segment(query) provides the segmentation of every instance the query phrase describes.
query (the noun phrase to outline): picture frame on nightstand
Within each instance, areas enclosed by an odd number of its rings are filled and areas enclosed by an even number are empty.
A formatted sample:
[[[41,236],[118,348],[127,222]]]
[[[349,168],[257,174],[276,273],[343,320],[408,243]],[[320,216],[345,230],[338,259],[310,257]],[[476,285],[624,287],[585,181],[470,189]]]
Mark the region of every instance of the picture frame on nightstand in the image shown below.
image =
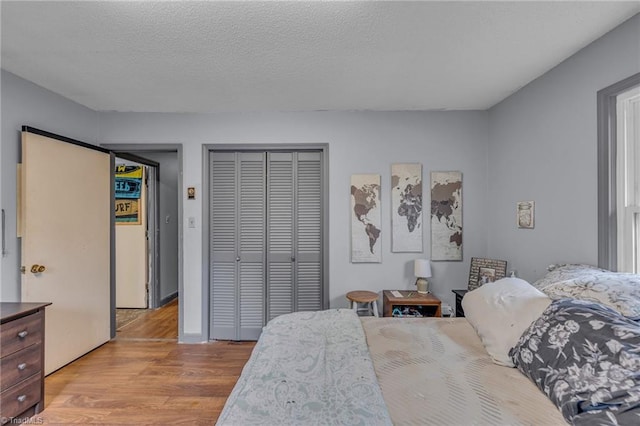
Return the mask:
[[[506,276],[507,261],[503,260],[471,257],[471,261],[468,285],[468,290],[473,290],[486,283],[496,281]]]

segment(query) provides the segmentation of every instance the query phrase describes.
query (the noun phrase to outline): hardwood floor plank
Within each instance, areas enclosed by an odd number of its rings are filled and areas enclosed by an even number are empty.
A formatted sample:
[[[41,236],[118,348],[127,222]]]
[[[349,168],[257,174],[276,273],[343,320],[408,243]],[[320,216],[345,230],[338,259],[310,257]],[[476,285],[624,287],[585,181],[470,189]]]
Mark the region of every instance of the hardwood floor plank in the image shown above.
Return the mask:
[[[151,396],[129,395],[125,398],[117,395],[102,396],[86,395],[72,395],[64,400],[64,406],[71,408],[112,409],[128,409],[133,408],[151,410],[164,409],[169,398],[165,396]]]
[[[175,299],[159,309],[152,310],[142,315],[134,321],[117,330],[117,337],[122,338],[159,338],[178,339],[178,299]]]
[[[226,376],[239,376],[242,370],[242,366],[234,367],[224,367],[220,368],[210,367],[195,367],[179,365],[180,366],[169,366],[163,365],[162,368],[151,368],[141,374],[148,376],[174,376],[172,377],[178,376],[199,377],[212,375],[221,377]]]
[[[147,339],[143,337],[127,338],[118,333],[118,337],[45,378],[45,410],[36,416],[43,424],[52,425],[82,424],[87,425],[210,425],[214,425],[256,342],[213,342],[202,344],[178,344],[176,340],[161,340],[157,337]],[[177,301],[174,308],[168,307],[175,317],[175,321],[159,314],[155,317],[164,317],[167,322],[177,324]],[[149,312],[132,324],[155,320]],[[136,324],[137,334],[148,328],[142,324]]]
[[[88,410],[84,408],[75,408],[75,407],[57,411],[51,410],[48,412],[45,410],[36,417],[42,420],[42,424],[51,425],[82,424],[107,424],[107,418],[112,410]]]
[[[176,396],[168,398],[166,404],[174,408],[181,408],[185,410],[193,410],[191,409],[209,411],[212,413],[217,410],[220,411],[226,401],[227,397],[190,397]]]

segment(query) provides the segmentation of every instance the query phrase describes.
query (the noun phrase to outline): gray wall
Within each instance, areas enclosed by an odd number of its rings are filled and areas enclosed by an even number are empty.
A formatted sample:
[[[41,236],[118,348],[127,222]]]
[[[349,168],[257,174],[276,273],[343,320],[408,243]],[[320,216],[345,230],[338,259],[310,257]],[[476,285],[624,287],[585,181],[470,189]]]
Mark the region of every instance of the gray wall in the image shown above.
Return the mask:
[[[640,71],[640,15],[637,15],[579,52],[493,108],[489,112],[489,166],[488,170],[490,210],[488,217],[488,255],[509,260],[509,269],[517,269],[522,278],[532,281],[544,274],[549,263],[578,262],[597,264],[597,168],[596,95],[597,91]],[[535,200],[535,230],[517,229],[515,219],[515,202]]]
[[[178,291],[178,196],[179,192],[178,183],[178,165],[177,152],[155,152],[137,151],[135,154],[147,159],[158,162],[160,166],[159,187],[160,198],[159,209],[160,249],[160,275],[161,276],[159,302],[175,295]]]
[[[466,287],[470,256],[484,256],[487,249],[487,151],[488,120],[486,112],[311,112],[305,113],[183,114],[125,113],[100,113],[100,143],[183,143],[183,187],[180,196],[185,197],[186,187],[195,186],[198,194],[202,194],[202,144],[296,143],[329,143],[330,260],[330,307],[347,307],[345,295],[349,290],[364,289],[372,290],[414,288],[412,260],[430,254],[428,217],[425,227],[424,253],[390,253],[390,165],[395,162],[422,162],[423,176],[427,183],[430,170],[459,170],[463,172],[464,262],[434,262],[431,290],[446,302],[453,303],[452,289]],[[350,221],[349,190],[350,176],[357,173],[379,173],[382,179],[382,264],[350,264]],[[208,284],[202,280],[202,197],[198,196],[196,201],[184,201],[184,221],[190,216],[196,218],[196,229],[190,228],[184,223],[184,290],[182,295],[184,306],[184,333],[191,335],[202,333],[202,321],[206,316],[201,307],[202,288]]]
[[[1,204],[6,213],[6,254],[2,258],[0,301],[20,301],[19,242],[16,235],[16,165],[20,161],[21,127],[26,125],[89,143],[95,143],[97,139],[98,113],[3,70],[0,75],[2,112],[1,121],[1,146],[0,144],[2,166],[1,185]],[[58,159],[61,167],[66,167],[64,159]]]

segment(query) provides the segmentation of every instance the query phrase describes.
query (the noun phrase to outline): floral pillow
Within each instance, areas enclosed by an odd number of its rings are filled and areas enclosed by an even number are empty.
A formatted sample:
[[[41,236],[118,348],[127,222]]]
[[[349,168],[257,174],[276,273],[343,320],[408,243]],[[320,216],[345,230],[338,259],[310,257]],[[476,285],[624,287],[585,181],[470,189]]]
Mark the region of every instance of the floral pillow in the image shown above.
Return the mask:
[[[572,299],[555,300],[524,333],[509,354],[516,367],[532,381],[560,410],[567,421],[572,424],[589,425],[623,425],[640,424],[640,324],[621,315],[603,305]]]
[[[553,299],[572,298],[590,301],[603,304],[632,319],[640,319],[640,275],[634,274],[613,272],[587,265],[568,264],[559,266],[552,270],[541,279],[532,284]]]
[[[570,280],[582,275],[586,275],[595,272],[608,272],[607,270],[586,264],[553,264],[548,267],[548,272],[540,279],[532,283],[533,286],[541,290],[547,286],[562,281]]]

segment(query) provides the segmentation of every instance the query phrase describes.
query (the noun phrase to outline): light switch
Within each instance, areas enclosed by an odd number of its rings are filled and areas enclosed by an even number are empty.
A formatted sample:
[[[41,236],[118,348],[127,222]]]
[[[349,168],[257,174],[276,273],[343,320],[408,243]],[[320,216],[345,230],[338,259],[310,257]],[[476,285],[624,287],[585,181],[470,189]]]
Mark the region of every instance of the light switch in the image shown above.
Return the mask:
[[[189,217],[188,220],[188,227],[191,228],[195,228],[196,226],[196,224],[195,217]]]

